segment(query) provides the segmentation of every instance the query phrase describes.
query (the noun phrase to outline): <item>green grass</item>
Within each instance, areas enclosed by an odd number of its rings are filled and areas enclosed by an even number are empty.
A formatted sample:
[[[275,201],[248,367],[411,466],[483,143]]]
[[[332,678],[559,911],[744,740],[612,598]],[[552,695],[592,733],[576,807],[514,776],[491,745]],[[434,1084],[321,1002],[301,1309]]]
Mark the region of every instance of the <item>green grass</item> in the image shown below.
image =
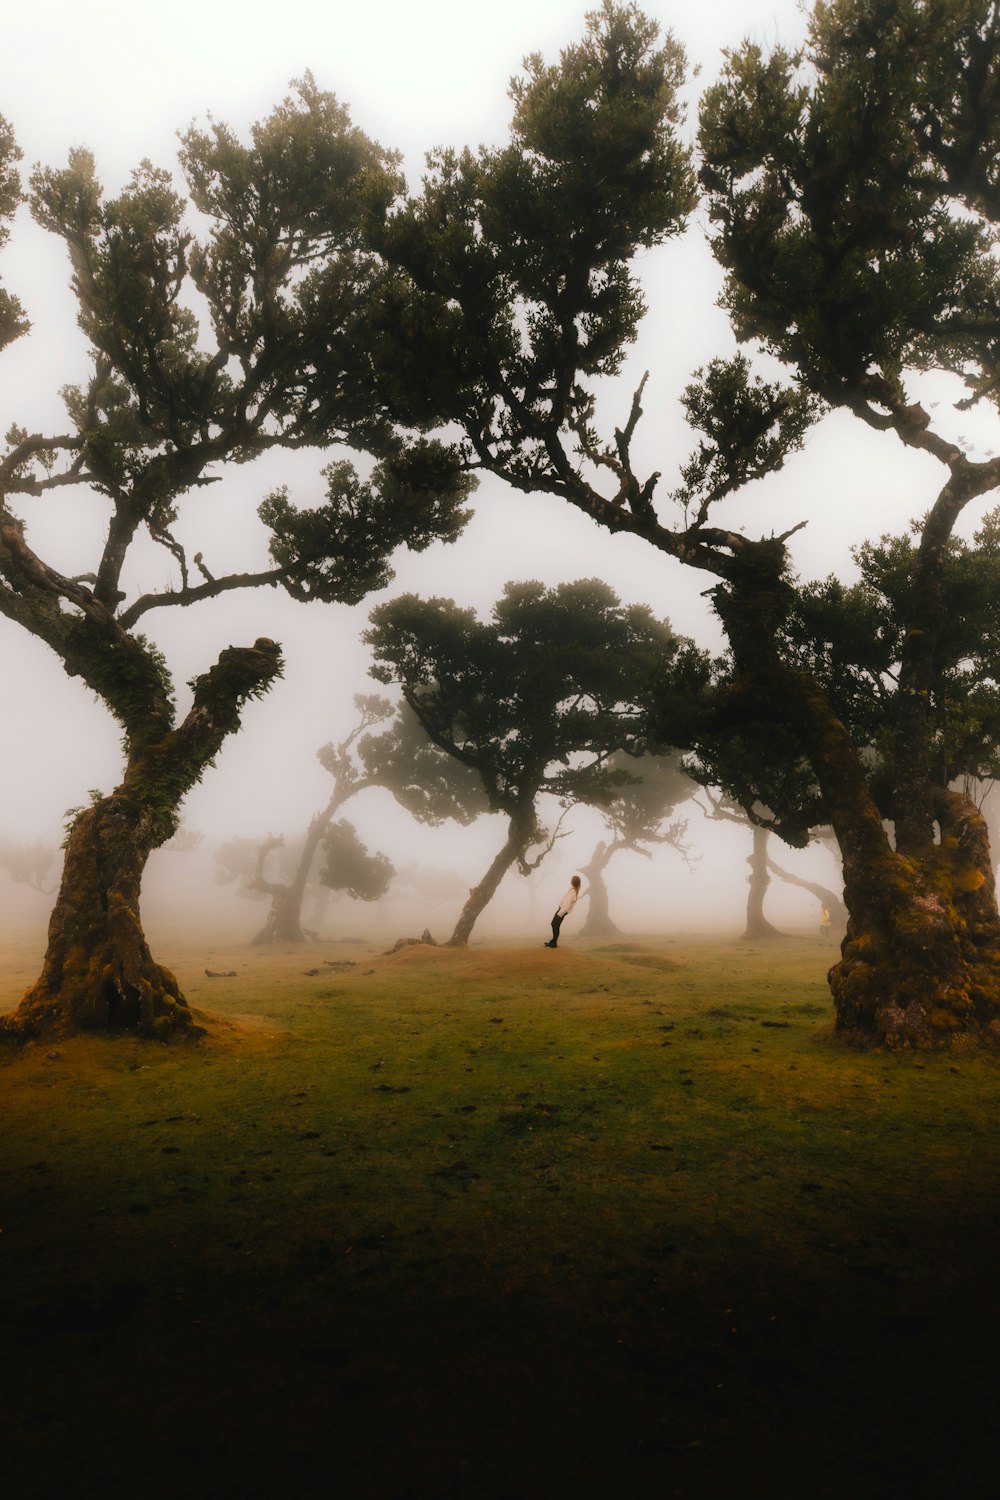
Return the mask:
[[[192,1003],[212,1017],[206,1042],[180,1049],[92,1038],[0,1054],[0,1267],[5,1471],[20,1496],[344,1496],[346,1500],[588,1500],[592,1497],[992,1496],[996,1399],[997,1061],[989,1055],[866,1055],[833,1041],[824,972],[831,950],[792,941],[754,947],[646,940],[586,948],[405,949],[392,956],[353,947],[195,952],[176,967]],[[207,981],[205,965],[238,977]],[[0,998],[14,1004],[20,978]]]

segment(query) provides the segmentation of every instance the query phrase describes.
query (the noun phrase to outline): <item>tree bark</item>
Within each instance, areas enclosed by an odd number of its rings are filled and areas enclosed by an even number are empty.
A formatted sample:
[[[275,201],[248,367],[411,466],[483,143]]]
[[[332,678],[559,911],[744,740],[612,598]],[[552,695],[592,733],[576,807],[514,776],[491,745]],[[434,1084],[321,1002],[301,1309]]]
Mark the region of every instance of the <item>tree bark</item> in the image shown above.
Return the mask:
[[[837,1011],[838,1029],[854,1037],[873,1037],[891,1046],[943,1043],[962,1035],[1000,1036],[1000,926],[986,824],[974,804],[955,792],[938,793],[941,842],[921,859],[904,856],[886,847],[877,866],[861,879],[853,870],[845,885],[848,924],[839,962],[830,970],[830,983]]]
[[[753,842],[751,855],[746,859],[750,870],[748,880],[749,887],[747,904],[746,925],[743,938],[750,940],[777,938],[785,936],[764,916],[764,902],[770,879],[768,864],[768,830],[755,824],[751,825]]]
[[[3,1029],[20,1037],[91,1030],[128,1032],[159,1039],[200,1033],[174,976],[152,959],[141,925],[140,885],[149,854],[176,832],[179,806],[229,736],[239,727],[241,707],[248,697],[263,694],[281,670],[281,654],[273,642],[260,640],[251,648],[227,648],[213,667],[195,681],[193,705],[180,726],[132,742],[123,782],[110,794],[77,814],[70,831],[60,888],[49,925],[48,945],[41,975]]]
[[[893,847],[869,790],[862,758],[818,682],[810,674],[791,670],[781,661],[774,644],[774,616],[781,606],[777,587],[760,595],[716,589],[715,599],[737,656],[779,717],[798,733],[819,781],[842,856],[847,927],[839,961],[828,973],[840,1032],[851,1039],[896,1047],[940,1044],[958,1037],[1000,1034],[1000,920],[986,824],[974,804],[958,794],[933,788],[930,803],[940,831],[939,843],[913,841],[906,854]]]
[[[842,854],[848,922],[839,960],[828,974],[837,1014],[837,1029],[850,1037],[896,1047],[942,1044],[958,1036],[995,1035],[1000,1027],[1000,920],[986,824],[973,803],[956,793],[934,788],[930,806],[936,809],[941,841],[904,853],[891,846],[881,816],[869,794],[861,761],[845,729],[814,680],[795,675],[803,724]]]
[[[251,887],[271,895],[272,906],[264,925],[251,941],[255,946],[272,943],[303,943],[310,940],[310,936],[301,925],[301,912],[307,885],[323,835],[345,798],[338,791],[323,810],[311,820],[293,879],[286,885],[264,881],[261,868]]]
[[[13,1020],[21,1035],[98,1030],[129,1031],[163,1040],[177,1033],[200,1034],[173,974],[153,960],[142,929],[139,902],[142,876],[150,851],[169,836],[150,811],[120,789],[77,815],[68,840],[61,886],[49,924],[47,949],[42,972]]]
[[[581,867],[581,874],[586,878],[588,903],[587,916],[580,936],[593,937],[617,936],[620,930],[610,917],[608,891],[603,873],[614,853],[626,845],[618,842],[607,843],[601,840],[596,847],[588,865]]]
[[[523,860],[535,832],[533,818],[530,827],[526,827],[522,819],[514,817],[510,820],[507,838],[503,846],[488,868],[482,880],[470,890],[454,929],[445,946],[454,947],[467,946],[476,921],[495,894],[506,873],[516,861]]]

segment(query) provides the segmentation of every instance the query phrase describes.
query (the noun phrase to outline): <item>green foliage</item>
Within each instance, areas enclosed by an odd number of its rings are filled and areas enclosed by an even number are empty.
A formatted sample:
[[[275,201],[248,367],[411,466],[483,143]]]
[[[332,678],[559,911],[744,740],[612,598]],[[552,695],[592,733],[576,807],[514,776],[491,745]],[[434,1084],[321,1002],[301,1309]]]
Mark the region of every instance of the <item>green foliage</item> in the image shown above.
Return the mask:
[[[834,706],[860,743],[869,747],[869,763],[875,781],[891,775],[894,758],[893,705],[908,628],[908,608],[919,546],[917,525],[907,537],[884,537],[862,544],[854,553],[862,577],[848,588],[835,578],[802,589],[789,625],[789,644],[799,661],[822,681]],[[985,516],[972,541],[950,538],[943,560],[939,626],[927,702],[932,746],[929,774],[942,788],[961,778],[991,780],[1000,772],[1000,513],[994,509]]]
[[[387,256],[413,279],[405,317],[393,303],[378,352],[396,394],[407,384],[414,393],[413,417],[425,417],[430,403],[464,423],[473,461],[498,467],[523,488],[558,487],[566,472],[554,458],[551,440],[566,421],[579,441],[586,433],[590,402],[582,380],[617,372],[643,312],[643,300],[628,264],[638,248],[652,246],[679,232],[694,202],[690,152],[680,139],[678,93],[684,74],[684,52],[669,35],[657,46],[657,27],[634,7],[607,4],[588,17],[584,42],[565,51],[557,68],[531,56],[510,90],[515,107],[509,147],[430,155],[421,195],[389,218],[383,243]]]
[[[787,660],[818,682],[858,747],[872,794],[887,819],[894,815],[897,745],[895,711],[908,632],[908,612],[918,559],[920,526],[914,524],[909,535],[864,542],[853,553],[861,578],[850,586],[835,577],[797,587],[777,638]],[[970,543],[952,537],[946,549],[942,569],[941,612],[927,702],[930,742],[927,776],[940,789],[963,780],[990,781],[1000,772],[1000,511],[989,511]],[[730,657],[716,663],[712,682],[690,701],[700,709],[692,719],[690,774],[704,785],[720,787],[745,811],[790,843],[804,846],[810,831],[830,821],[804,739],[781,708],[740,675]]]
[[[31,178],[32,210],[41,226],[63,238],[69,251],[81,326],[95,355],[94,374],[86,388],[67,391],[67,404],[86,440],[96,482],[104,489],[138,481],[163,438],[187,447],[201,435],[207,416],[222,399],[226,383],[197,346],[198,323],[184,299],[190,233],[184,227],[185,202],[172,188],[170,174],[145,160],[134,172],[120,197],[105,203],[92,153],[78,147],[63,170],[36,168]]]
[[[455,541],[469,515],[463,507],[474,481],[460,469],[454,454],[437,443],[422,441],[377,465],[371,480],[362,482],[352,465],[341,460],[323,470],[327,485],[327,503],[308,511],[290,504],[285,488],[273,493],[260,505],[258,514],[272,533],[270,555],[278,566],[280,583],[292,597],[304,602],[314,599],[354,604],[391,582],[390,555],[401,544],[419,552],[436,540]]]
[[[638,761],[619,751],[609,759],[609,770],[625,772],[629,777],[600,808],[615,845],[642,852],[643,844],[678,841],[681,825],[664,826],[677,805],[688,797],[692,790],[691,780],[685,772],[678,756],[670,752],[658,753],[652,748]]]
[[[280,673],[279,649],[270,641],[224,651],[215,666],[195,678],[192,712],[176,727],[170,679],[160,650],[134,628],[150,610],[188,606],[236,588],[281,584],[295,599],[355,603],[390,579],[394,549],[454,539],[462,529],[473,481],[451,449],[416,435],[381,388],[372,365],[370,310],[397,274],[387,267],[372,238],[403,188],[396,157],[353,127],[346,109],[307,75],[245,142],[221,122],[183,134],[180,156],[190,196],[177,192],[170,172],[144,160],[118,196],[106,199],[91,152],[76,148],[64,168],[36,167],[30,179],[30,204],[38,224],[64,241],[92,366],[86,381],[63,392],[72,430],[51,438],[12,422],[0,482],[0,611],[38,636],[106,703],[125,730],[130,795],[145,795],[163,823],[171,800],[196,781],[240,718],[241,708]],[[244,463],[274,448],[328,448],[337,443],[376,460],[366,481],[344,460],[326,469],[327,498],[314,508],[294,506],[283,490],[268,498],[259,512],[271,531],[271,568],[255,574],[212,573],[199,551],[190,558],[174,527],[196,525],[192,502],[226,463]],[[106,497],[109,513],[87,573],[69,580],[33,553],[7,502],[76,484]],[[131,548],[143,531],[171,556],[172,577],[167,588],[130,599],[123,583]],[[0,121],[0,244],[20,196],[14,137]],[[12,315],[10,302],[0,304],[0,342]]]
[[[800,448],[817,411],[816,401],[799,389],[777,386],[751,374],[749,362],[739,355],[730,360],[714,359],[705,369],[695,372],[695,381],[686,389],[683,402],[689,425],[705,433],[697,451],[682,470],[682,485],[673,496],[683,507],[686,524],[696,527],[707,519],[710,505],[730,493],[781,468],[787,456]]]
[[[74,826],[81,814],[90,809],[96,809],[105,799],[105,794],[102,789],[90,788],[88,794],[88,804],[66,809],[63,815],[63,822],[64,836],[60,846],[64,850]]]
[[[403,187],[397,153],[385,150],[352,124],[347,109],[306,74],[279,107],[252,128],[250,143],[244,145],[228,126],[214,121],[209,131],[188,130],[182,137],[181,159],[195,206],[211,220],[208,242],[191,248],[193,282],[208,299],[220,353],[239,362],[254,401],[319,442],[349,431],[362,446],[381,446],[392,426],[373,401],[367,369],[367,342],[361,331],[369,301],[383,276],[371,248],[371,235]]]
[[[817,829],[829,823],[829,815],[801,735],[780,720],[770,704],[743,696],[731,679],[722,678],[710,700],[718,716],[713,726],[706,716],[706,727],[683,762],[684,772],[704,787],[719,788],[752,822],[778,835],[792,847],[805,848]]]
[[[432,742],[406,701],[394,703],[384,696],[356,694],[353,701],[360,717],[354,727],[341,743],[328,742],[317,751],[317,759],[334,780],[335,790],[327,811],[331,812],[362,790],[378,787],[389,791],[398,804],[419,821],[434,826],[451,819],[465,826],[487,810],[478,777]]]
[[[11,127],[5,118],[0,115],[0,250],[9,238],[8,222],[13,216],[22,198],[20,175],[16,165],[22,156]],[[19,300],[0,286],[0,350],[27,330],[28,324]]]
[[[372,673],[380,682],[398,682],[409,705],[434,742],[480,776],[490,808],[514,816],[533,806],[539,793],[549,792],[567,804],[578,801],[605,803],[629,775],[606,764],[616,749],[639,755],[646,747],[646,719],[643,707],[652,674],[682,649],[668,624],[643,607],[622,605],[608,585],[592,578],[548,589],[539,582],[508,583],[488,623],[449,600],[404,596],[374,609],[366,639],[377,661]]]
[[[368,902],[380,899],[386,894],[395,874],[395,869],[388,857],[380,853],[371,854],[361,840],[354,825],[345,819],[339,819],[332,823],[323,838],[324,864],[319,877],[320,883],[338,892],[343,892],[354,899]]]
[[[382,786],[390,791],[397,803],[421,822],[435,827],[450,819],[464,826],[469,825],[487,809],[479,778],[474,772],[443,751],[429,738],[416,714],[405,701],[399,704],[387,728],[380,734],[364,734],[357,743],[357,757],[362,767],[365,782]]]
[[[258,638],[251,649],[231,647],[221,653],[219,660],[209,671],[192,680],[189,685],[193,692],[195,712],[203,710],[220,741],[238,726],[240,712],[245,702],[263,697],[274,681],[283,675],[283,664],[280,647],[270,639]]]
[[[130,624],[149,609],[188,604],[234,587],[282,582],[296,598],[355,601],[390,577],[386,559],[399,544],[423,548],[439,536],[454,539],[465,520],[462,504],[473,485],[447,448],[396,430],[397,413],[376,392],[366,324],[379,287],[392,278],[372,244],[372,235],[401,189],[396,158],[352,126],[346,109],[307,76],[244,144],[223,124],[184,133],[181,156],[193,204],[208,227],[202,243],[188,225],[188,205],[164,170],[144,161],[117,199],[105,201],[91,153],[77,148],[64,169],[37,168],[31,177],[31,208],[40,223],[67,243],[82,326],[94,354],[91,379],[64,392],[76,436],[49,442],[22,433],[18,465],[9,467],[12,491],[75,481],[101,490],[113,502],[114,522],[95,574],[101,604],[117,609],[124,597],[119,582],[132,538],[143,525],[179,566],[181,587],[141,597],[124,613]],[[373,478],[363,482],[345,461],[329,468],[327,502],[314,510],[294,508],[282,493],[269,499],[261,511],[275,526],[272,555],[279,564],[270,574],[215,576],[194,556],[204,582],[192,583],[185,550],[170,532],[181,506],[225,460],[243,462],[273,447],[326,446],[335,440],[371,453],[378,461]],[[194,292],[208,313],[204,325],[192,310]]]
[[[879,0],[837,0],[815,6],[809,34],[807,74],[801,57],[778,50],[768,58],[749,43],[729,57],[722,78],[703,99],[699,140],[704,159],[701,176],[717,231],[715,251],[730,273],[725,298],[738,336],[759,338],[825,400],[856,407],[860,398],[873,411],[898,411],[905,403],[901,379],[906,368],[952,370],[975,396],[996,398],[994,329],[1000,285],[996,254],[998,111],[998,20],[992,0]]]
[[[187,130],[182,137],[182,161],[196,207],[216,222],[209,263],[216,266],[228,260],[240,265],[249,279],[268,270],[269,257],[286,258],[299,269],[324,258],[331,248],[359,248],[367,216],[382,217],[403,187],[398,152],[385,150],[352,124],[348,109],[331,94],[320,89],[308,70],[268,119],[252,126],[250,144],[244,146],[229,126],[213,121],[210,131]]]
[[[0,247],[7,242],[9,230],[5,221],[12,217],[22,200],[21,177],[15,164],[23,158],[12,128],[6,118],[0,117],[0,225]]]

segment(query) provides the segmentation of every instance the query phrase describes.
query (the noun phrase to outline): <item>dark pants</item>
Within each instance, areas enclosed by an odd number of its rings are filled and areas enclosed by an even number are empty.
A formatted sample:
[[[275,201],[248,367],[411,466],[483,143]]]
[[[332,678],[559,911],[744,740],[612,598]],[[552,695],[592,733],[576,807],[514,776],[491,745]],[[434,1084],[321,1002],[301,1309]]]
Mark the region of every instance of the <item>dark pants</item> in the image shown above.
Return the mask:
[[[552,937],[550,946],[555,947],[558,943],[558,937],[564,917],[557,912],[551,921]]]

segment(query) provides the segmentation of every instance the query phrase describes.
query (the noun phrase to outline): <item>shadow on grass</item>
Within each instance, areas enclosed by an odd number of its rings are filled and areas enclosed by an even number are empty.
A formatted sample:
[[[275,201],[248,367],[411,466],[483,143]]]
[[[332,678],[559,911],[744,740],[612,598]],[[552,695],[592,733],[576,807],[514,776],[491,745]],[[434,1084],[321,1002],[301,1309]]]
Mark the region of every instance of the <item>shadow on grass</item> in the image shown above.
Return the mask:
[[[534,954],[378,958],[339,982],[333,1001],[271,958],[219,989],[213,1038],[195,1050],[87,1039],[0,1058],[6,1120],[0,1144],[0,1359],[5,1483],[17,1498],[342,1497],[357,1500],[842,1499],[984,1500],[995,1492],[993,1430],[997,1391],[995,1060],[864,1056],[816,1041],[824,994],[812,951],[760,956],[672,950],[664,966],[626,964],[627,954],[572,952],[556,973]]]

